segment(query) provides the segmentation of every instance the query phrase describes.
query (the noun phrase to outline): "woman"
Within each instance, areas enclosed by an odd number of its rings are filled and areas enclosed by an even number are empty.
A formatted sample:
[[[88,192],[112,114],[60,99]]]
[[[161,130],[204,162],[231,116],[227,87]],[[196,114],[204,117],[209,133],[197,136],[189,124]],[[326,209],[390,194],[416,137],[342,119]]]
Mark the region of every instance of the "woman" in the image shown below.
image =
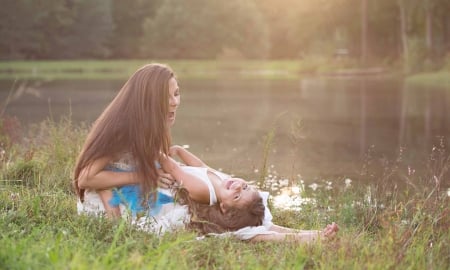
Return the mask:
[[[170,143],[170,127],[175,123],[176,111],[180,103],[180,96],[178,84],[172,71],[169,67],[159,64],[149,64],[136,71],[125,84],[114,99],[95,122],[87,137],[86,141],[76,163],[74,174],[75,188],[79,197],[78,206],[79,212],[87,212],[98,213],[104,210],[107,214],[117,215],[114,208],[108,203],[103,200],[101,205],[97,203],[105,196],[99,197],[107,190],[125,185],[138,184],[144,201],[148,201],[156,197],[160,198],[164,194],[156,192],[157,178],[167,181],[172,179],[171,175],[162,173],[158,168],[156,162],[161,154],[168,155]],[[260,220],[255,223],[252,219],[248,219],[250,223],[245,223],[245,226],[260,224]],[[236,224],[226,229],[236,229]]]
[[[170,144],[170,127],[175,123],[176,111],[180,103],[180,94],[178,84],[172,70],[167,66],[159,64],[149,64],[136,71],[125,84],[114,99],[95,122],[87,137],[86,141],[77,160],[74,172],[74,184],[79,198],[78,205],[78,213],[88,213],[99,214],[112,211],[102,202],[98,192],[127,185],[139,184],[144,200],[149,200],[152,195],[157,195],[157,184],[166,185],[173,181],[173,177],[158,170],[156,162],[162,154],[168,156]],[[307,237],[289,229],[272,224],[270,212],[266,206],[263,226],[246,227],[232,233],[241,239],[268,240],[276,240],[288,239],[302,241],[306,239],[315,239],[320,234],[315,232],[309,233]],[[149,219],[135,219],[136,224],[145,226],[149,230],[153,232],[163,232],[177,225],[184,225],[188,216],[186,207],[171,203],[166,203],[154,218],[157,222],[147,222]],[[123,171],[105,169],[112,164],[122,164],[133,167],[133,170]],[[323,235],[335,233],[337,227],[333,226],[331,230],[325,230]]]
[[[92,200],[98,199],[98,191],[133,184],[139,184],[143,195],[147,200],[155,191],[159,180],[172,177],[163,173],[158,169],[155,163],[161,153],[168,154],[171,141],[170,128],[175,122],[176,112],[180,102],[180,92],[177,81],[173,72],[168,66],[160,64],[148,64],[137,70],[129,79],[96,121],[89,133],[75,166],[74,175],[74,185],[79,197],[78,207],[83,207],[87,196]],[[135,171],[123,172],[104,170],[108,165],[118,162],[134,167]]]

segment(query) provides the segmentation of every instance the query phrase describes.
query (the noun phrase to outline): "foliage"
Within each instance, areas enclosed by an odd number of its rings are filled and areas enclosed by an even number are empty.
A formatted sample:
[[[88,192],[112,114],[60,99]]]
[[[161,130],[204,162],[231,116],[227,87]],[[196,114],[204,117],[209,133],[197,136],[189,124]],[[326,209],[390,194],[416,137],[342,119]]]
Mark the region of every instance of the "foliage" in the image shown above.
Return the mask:
[[[56,1],[3,0],[0,12],[0,59],[37,59],[130,58],[211,59],[229,57],[233,60],[246,58],[257,59],[300,59],[306,57],[319,57],[331,59],[340,51],[346,51],[346,57],[358,60],[361,56],[363,43],[363,25],[367,25],[367,57],[370,65],[389,63],[396,65],[402,64],[406,73],[432,71],[442,67],[449,47],[450,37],[449,18],[446,11],[450,9],[450,2],[446,0],[379,0],[375,1],[345,0],[328,1],[324,0],[297,1],[293,0],[229,1],[196,0],[192,1],[168,0],[157,0],[153,1],[137,0],[126,1],[114,0],[89,1],[85,0]],[[364,12],[363,3],[368,4]]]
[[[120,0],[112,0],[112,18],[114,25],[114,29],[110,41],[110,47],[115,58],[136,58],[139,54],[141,44],[138,42],[144,33],[143,24],[146,18],[155,16],[157,10],[161,4],[162,0],[154,0],[150,1],[142,0],[130,0],[126,1]]]
[[[68,117],[62,119],[58,124],[49,119],[30,129],[30,135],[19,144],[23,147],[18,147],[19,143],[5,147],[0,150],[4,151],[0,160],[0,177],[9,184],[14,185],[21,185],[33,188],[49,190],[56,189],[63,190],[70,193],[72,190],[71,175],[72,167],[80,150],[80,146],[85,135],[85,128],[82,126],[74,127]]]
[[[105,0],[93,2],[88,0],[61,1],[55,0],[44,1],[14,0],[3,0],[0,15],[0,33],[2,37],[0,41],[0,59],[33,59],[37,58],[44,59],[62,59],[88,57],[103,57],[109,54],[109,50],[106,46],[106,42],[112,31],[110,0]]]
[[[248,58],[263,58],[266,54],[268,42],[266,32],[266,26],[259,11],[253,1],[213,1],[197,0],[188,2],[180,0],[165,0],[154,17],[147,19],[144,26],[145,35],[142,42],[144,55],[154,58],[201,58],[215,58],[227,48],[235,49]]]

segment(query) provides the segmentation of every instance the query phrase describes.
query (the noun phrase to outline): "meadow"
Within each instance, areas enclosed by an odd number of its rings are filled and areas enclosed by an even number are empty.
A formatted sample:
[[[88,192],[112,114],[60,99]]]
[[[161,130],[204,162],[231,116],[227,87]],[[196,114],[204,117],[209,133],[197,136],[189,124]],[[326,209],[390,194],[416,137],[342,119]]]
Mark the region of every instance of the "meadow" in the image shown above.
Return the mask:
[[[20,123],[3,115],[0,128],[0,269],[450,269],[450,214],[447,176],[450,165],[450,156],[443,145],[437,146],[431,150],[429,160],[424,161],[424,170],[419,174],[399,161],[386,164],[384,173],[370,185],[347,182],[343,179],[333,179],[333,183],[320,183],[322,188],[312,189],[299,182],[297,187],[304,198],[311,198],[301,205],[301,209],[280,209],[271,204],[275,223],[299,229],[317,229],[333,221],[339,224],[340,230],[337,238],[331,241],[308,245],[292,243],[249,243],[231,239],[206,238],[198,241],[193,232],[181,231],[159,237],[139,231],[125,221],[116,221],[76,215],[76,198],[71,185],[71,176],[74,163],[89,127],[72,123],[69,116],[58,122],[49,120],[36,125],[24,134],[20,132]],[[268,171],[263,167],[262,172]]]

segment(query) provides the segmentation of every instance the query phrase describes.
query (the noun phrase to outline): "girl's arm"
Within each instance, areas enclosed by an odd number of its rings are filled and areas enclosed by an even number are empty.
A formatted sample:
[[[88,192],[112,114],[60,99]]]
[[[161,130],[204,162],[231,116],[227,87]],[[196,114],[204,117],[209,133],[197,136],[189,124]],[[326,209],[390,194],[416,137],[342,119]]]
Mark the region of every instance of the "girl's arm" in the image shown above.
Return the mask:
[[[170,148],[170,156],[174,157],[176,156],[185,164],[189,166],[200,167],[208,167],[202,160],[184,148],[178,145],[175,145]]]
[[[132,184],[138,184],[137,180],[133,172],[116,172],[104,170],[107,164],[109,164],[111,160],[110,158],[101,158],[94,161],[91,165],[84,168],[80,173],[78,180],[78,187],[81,189],[96,189],[94,190],[110,189],[116,187]]]
[[[250,240],[256,242],[261,241],[266,241],[281,242],[288,241],[302,243],[310,243],[314,242],[318,240],[326,240],[334,238],[339,230],[338,224],[333,223],[328,225],[322,230],[296,230],[276,225],[271,226],[270,231],[275,232],[272,234],[263,234],[257,235]]]
[[[283,233],[265,234],[261,234],[256,236],[251,239],[252,242],[259,242],[263,241],[278,242],[290,242],[307,243],[311,243],[319,239],[320,237],[320,233],[316,231],[310,231],[312,232],[292,233]]]
[[[274,224],[268,229],[271,231],[277,232],[280,233],[296,233],[300,231],[301,230],[298,230],[286,227],[281,226]]]
[[[210,200],[209,191],[208,186],[200,179],[196,176],[189,173],[183,170],[179,164],[172,158],[167,156],[161,156],[160,163],[164,171],[170,174],[175,178],[178,183],[188,190],[190,197],[194,200],[200,203],[205,203],[209,204]]]

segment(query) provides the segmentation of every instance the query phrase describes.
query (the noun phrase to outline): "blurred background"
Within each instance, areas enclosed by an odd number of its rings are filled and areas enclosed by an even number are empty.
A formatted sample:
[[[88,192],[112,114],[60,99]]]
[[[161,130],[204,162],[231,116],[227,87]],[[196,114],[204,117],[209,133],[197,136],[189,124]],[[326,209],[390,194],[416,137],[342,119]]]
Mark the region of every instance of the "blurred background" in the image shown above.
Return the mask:
[[[450,46],[449,0],[334,0],[277,0],[241,1],[237,0],[219,1],[194,0],[190,1],[174,0],[132,0],[128,1],[114,0],[49,0],[43,1],[1,0],[2,8],[0,12],[1,37],[0,44],[0,58],[6,60],[27,59],[150,59],[212,59],[231,57],[245,59],[303,59],[315,56],[327,57],[358,58],[366,63],[391,64],[407,60],[410,71],[418,71],[428,68],[437,68],[443,65]]]
[[[76,123],[91,124],[121,87],[130,74],[143,64],[150,62],[168,63],[177,73],[182,92],[182,102],[173,132],[174,143],[188,146],[214,167],[253,178],[259,178],[263,170],[269,170],[272,178],[312,182],[329,179],[348,179],[374,181],[387,173],[386,169],[401,161],[410,169],[416,171],[426,167],[435,150],[444,151],[450,140],[450,0],[229,0],[225,1],[197,0],[64,0],[31,1],[27,0],[0,0],[0,117],[3,122],[1,131],[17,141],[21,134],[28,134],[30,127],[50,118],[55,120],[68,115]]]

